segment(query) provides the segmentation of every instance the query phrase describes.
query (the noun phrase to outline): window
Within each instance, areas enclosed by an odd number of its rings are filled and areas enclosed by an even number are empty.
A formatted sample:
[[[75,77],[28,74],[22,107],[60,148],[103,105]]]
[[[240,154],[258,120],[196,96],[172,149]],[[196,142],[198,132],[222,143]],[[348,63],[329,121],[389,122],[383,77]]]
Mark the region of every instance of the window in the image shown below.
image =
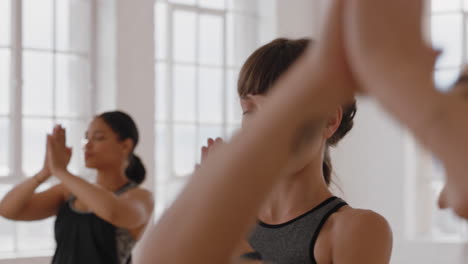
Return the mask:
[[[423,149],[415,144],[413,139],[409,139],[409,160],[412,164],[409,169],[410,183],[409,191],[412,202],[409,208],[410,214],[416,217],[410,217],[410,233],[412,237],[438,241],[459,242],[465,241],[468,237],[468,230],[466,224],[451,211],[438,209],[437,200],[445,180],[443,165]],[[431,0],[430,27],[433,46],[443,52],[436,62],[435,81],[438,89],[447,92],[458,76],[463,66],[467,61],[467,44],[468,0]]]
[[[258,24],[257,1],[251,0],[155,0],[155,33],[156,119],[155,123],[156,139],[155,155],[156,159],[156,175],[155,186],[157,201],[156,212],[157,216],[171,203],[200,159],[201,148],[209,137],[229,138],[240,125],[241,113],[236,86],[238,72],[244,61],[257,46],[257,28]]]
[[[62,123],[68,130],[68,143],[75,151],[69,168],[75,173],[83,173],[82,167],[81,140],[94,107],[91,98],[93,86],[91,82],[92,57],[92,0],[0,0],[0,197],[4,196],[13,185],[33,175],[41,169],[44,160],[46,135],[52,128],[55,123]],[[11,222],[0,218],[0,256],[9,254],[22,255],[33,255],[39,251],[49,253],[55,246],[53,235],[53,219],[29,223],[23,222]],[[41,186],[42,190],[52,184]]]

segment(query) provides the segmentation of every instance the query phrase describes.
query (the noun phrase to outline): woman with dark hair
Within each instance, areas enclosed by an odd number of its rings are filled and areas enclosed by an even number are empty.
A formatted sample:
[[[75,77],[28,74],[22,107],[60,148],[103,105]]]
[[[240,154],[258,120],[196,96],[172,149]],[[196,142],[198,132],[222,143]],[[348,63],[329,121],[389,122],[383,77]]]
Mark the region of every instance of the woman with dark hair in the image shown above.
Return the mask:
[[[127,264],[131,262],[131,252],[135,244],[140,238],[149,221],[153,208],[152,193],[138,186],[145,180],[146,171],[139,157],[134,154],[134,150],[139,141],[138,129],[132,118],[123,112],[116,111],[101,114],[92,120],[86,133],[85,158],[86,167],[98,170],[96,183],[91,183],[68,172],[67,168],[71,155],[71,149],[66,147],[66,130],[60,126],[55,127],[52,134],[47,136],[47,152],[43,169],[37,174],[14,187],[0,202],[0,214],[8,219],[26,221],[31,221],[56,216],[55,229],[55,237],[57,245],[52,263],[57,264],[107,263],[118,264]],[[35,193],[36,189],[52,175],[59,179],[60,183],[43,192]]]

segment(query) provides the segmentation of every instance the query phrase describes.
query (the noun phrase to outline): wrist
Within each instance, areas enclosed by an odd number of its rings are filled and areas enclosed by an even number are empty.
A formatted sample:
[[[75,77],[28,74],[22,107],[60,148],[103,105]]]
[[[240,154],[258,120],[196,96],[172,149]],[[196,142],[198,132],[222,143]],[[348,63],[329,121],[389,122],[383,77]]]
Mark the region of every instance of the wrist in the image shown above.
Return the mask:
[[[40,185],[48,179],[50,175],[48,175],[42,171],[38,173],[31,178],[38,184],[36,185]]]
[[[68,168],[55,168],[53,171],[54,176],[58,178],[62,178],[69,174],[68,170],[66,169]]]

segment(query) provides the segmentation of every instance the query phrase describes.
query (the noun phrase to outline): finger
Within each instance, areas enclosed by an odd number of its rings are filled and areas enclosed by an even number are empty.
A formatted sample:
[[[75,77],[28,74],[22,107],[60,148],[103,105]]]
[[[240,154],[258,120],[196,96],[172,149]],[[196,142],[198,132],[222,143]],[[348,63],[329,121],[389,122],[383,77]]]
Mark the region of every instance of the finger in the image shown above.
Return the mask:
[[[57,131],[57,135],[58,143],[62,145],[65,145],[66,143],[66,133],[64,128],[60,125],[59,126],[59,127]]]
[[[53,139],[52,135],[49,135],[48,133],[46,143],[46,151],[48,155],[51,155],[52,154],[53,144]]]
[[[208,148],[209,148],[213,145],[214,141],[212,138],[209,138],[207,142],[208,142]]]
[[[206,158],[208,154],[208,148],[204,146],[203,148],[202,146],[202,152],[201,159],[202,163]]]

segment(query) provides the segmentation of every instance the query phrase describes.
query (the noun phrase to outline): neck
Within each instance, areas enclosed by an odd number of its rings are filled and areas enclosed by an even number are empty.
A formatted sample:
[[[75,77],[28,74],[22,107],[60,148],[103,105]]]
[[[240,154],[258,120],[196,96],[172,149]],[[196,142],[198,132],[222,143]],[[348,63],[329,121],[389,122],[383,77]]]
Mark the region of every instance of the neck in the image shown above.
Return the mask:
[[[284,178],[274,189],[270,195],[267,201],[260,211],[259,218],[262,221],[271,224],[280,224],[286,222],[299,216],[310,210],[325,200],[333,195],[324,181],[322,169],[322,161],[318,162],[312,162],[303,169],[297,173]]]
[[[129,181],[125,174],[124,170],[120,169],[111,168],[107,169],[102,169],[98,170],[97,180],[97,184],[105,189],[109,191],[115,191],[117,190],[124,185]]]

